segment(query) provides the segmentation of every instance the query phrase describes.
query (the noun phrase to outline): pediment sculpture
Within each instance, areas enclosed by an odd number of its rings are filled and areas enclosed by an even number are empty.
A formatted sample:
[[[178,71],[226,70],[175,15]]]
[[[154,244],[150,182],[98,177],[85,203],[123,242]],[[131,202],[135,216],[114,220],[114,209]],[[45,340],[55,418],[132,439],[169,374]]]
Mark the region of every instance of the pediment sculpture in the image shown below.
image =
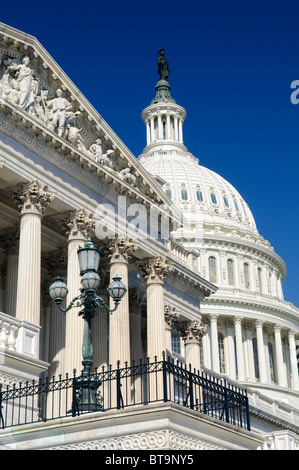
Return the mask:
[[[71,102],[65,97],[62,89],[58,87],[54,97],[50,95],[49,90],[42,88],[41,82],[30,65],[30,58],[26,55],[21,61],[11,58],[4,58],[1,63],[3,72],[0,81],[0,97],[9,103],[20,108],[36,119],[40,121],[50,130],[55,133],[60,137],[64,139],[81,152],[104,167],[109,170],[117,171],[121,179],[136,188],[136,177],[129,168],[116,168],[113,160],[115,155],[115,149],[107,149],[102,144],[101,138],[96,139],[91,145],[86,143],[82,135],[82,128],[78,119],[81,115],[81,111],[75,111]]]

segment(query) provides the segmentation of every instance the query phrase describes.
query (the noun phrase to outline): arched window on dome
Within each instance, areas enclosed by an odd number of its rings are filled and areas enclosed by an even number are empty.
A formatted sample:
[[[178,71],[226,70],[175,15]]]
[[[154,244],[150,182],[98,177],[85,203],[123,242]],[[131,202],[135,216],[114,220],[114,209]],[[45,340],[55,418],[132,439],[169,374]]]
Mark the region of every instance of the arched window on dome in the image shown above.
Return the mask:
[[[188,193],[186,189],[182,188],[181,191],[181,199],[184,201],[188,200]]]
[[[202,193],[199,189],[197,190],[196,191],[196,196],[198,201],[201,202],[203,201],[203,197]]]
[[[276,382],[275,372],[274,363],[274,358],[273,347],[271,343],[269,341],[268,344],[268,351],[269,357],[270,373],[270,377],[272,382]]]
[[[244,263],[244,281],[245,287],[246,289],[250,289],[250,280],[249,265],[248,263]]]
[[[234,202],[235,208],[237,212],[241,212],[239,210],[239,208],[236,200],[234,200]]]
[[[224,374],[226,372],[225,361],[225,353],[224,342],[224,338],[223,334],[219,332],[218,335],[218,341],[219,357],[219,361],[220,373]]]
[[[211,200],[213,204],[217,204],[217,199],[215,194],[213,193],[211,193],[210,196],[211,196]]]
[[[229,208],[229,204],[228,200],[226,196],[223,196],[223,200],[226,207]]]
[[[228,285],[233,286],[235,282],[234,279],[234,261],[232,259],[228,259],[227,262],[227,267],[228,281]]]
[[[216,283],[217,281],[217,270],[216,259],[214,256],[210,256],[209,259],[209,281],[212,283]]]
[[[253,351],[254,367],[256,380],[260,378],[259,368],[258,351],[257,343],[257,339],[254,337],[252,341]]]
[[[167,188],[165,192],[167,196],[171,199],[172,197],[172,193],[171,189],[168,188],[168,190]]]

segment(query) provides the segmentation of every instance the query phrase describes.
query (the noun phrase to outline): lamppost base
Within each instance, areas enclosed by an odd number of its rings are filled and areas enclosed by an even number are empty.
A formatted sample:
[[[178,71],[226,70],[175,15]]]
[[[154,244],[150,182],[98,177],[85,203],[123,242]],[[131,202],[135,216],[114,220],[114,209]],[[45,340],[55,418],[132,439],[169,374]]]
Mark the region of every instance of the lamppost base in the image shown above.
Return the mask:
[[[102,398],[97,390],[100,386],[102,382],[98,379],[92,375],[86,375],[82,374],[78,379],[77,377],[75,386],[76,390],[76,402],[73,406],[71,412],[74,413],[74,411],[79,413],[88,412],[103,411]]]

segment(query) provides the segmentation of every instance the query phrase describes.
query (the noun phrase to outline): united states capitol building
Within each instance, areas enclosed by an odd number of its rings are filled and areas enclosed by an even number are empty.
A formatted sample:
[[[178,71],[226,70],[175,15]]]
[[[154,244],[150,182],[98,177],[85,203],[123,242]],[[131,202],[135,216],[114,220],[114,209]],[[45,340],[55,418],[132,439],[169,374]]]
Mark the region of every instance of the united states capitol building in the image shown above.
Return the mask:
[[[182,136],[186,110],[172,98],[175,93],[170,88],[168,63],[163,48],[158,54],[158,79],[153,78],[153,99],[142,112],[145,129],[145,149],[135,157],[37,40],[32,36],[0,23],[0,353],[0,449],[105,450],[299,450],[299,390],[297,348],[299,337],[299,309],[283,298],[283,283],[286,273],[285,263],[258,231],[253,214],[239,192],[224,178],[200,164],[197,157],[189,153]]]

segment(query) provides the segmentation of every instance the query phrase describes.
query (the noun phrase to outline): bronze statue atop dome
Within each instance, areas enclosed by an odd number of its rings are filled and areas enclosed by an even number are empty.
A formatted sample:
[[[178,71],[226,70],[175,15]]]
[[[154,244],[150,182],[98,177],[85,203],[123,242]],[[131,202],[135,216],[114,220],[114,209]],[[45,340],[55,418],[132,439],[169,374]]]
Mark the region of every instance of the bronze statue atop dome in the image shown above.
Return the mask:
[[[156,54],[159,55],[158,60],[158,71],[161,80],[167,80],[168,76],[169,76],[170,72],[168,68],[168,62],[166,58],[165,57],[165,53],[164,49],[160,49],[160,51]]]

